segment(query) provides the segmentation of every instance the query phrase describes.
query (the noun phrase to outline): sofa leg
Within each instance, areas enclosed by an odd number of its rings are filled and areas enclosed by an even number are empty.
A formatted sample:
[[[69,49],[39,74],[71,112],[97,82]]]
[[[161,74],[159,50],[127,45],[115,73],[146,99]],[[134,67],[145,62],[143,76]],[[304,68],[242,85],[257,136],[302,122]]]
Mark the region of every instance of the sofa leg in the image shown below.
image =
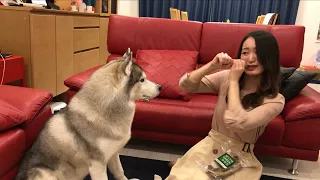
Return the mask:
[[[296,159],[293,159],[292,167],[293,168],[289,170],[289,174],[290,173],[293,175],[299,175],[299,173],[297,169],[298,167],[298,162],[300,162]]]

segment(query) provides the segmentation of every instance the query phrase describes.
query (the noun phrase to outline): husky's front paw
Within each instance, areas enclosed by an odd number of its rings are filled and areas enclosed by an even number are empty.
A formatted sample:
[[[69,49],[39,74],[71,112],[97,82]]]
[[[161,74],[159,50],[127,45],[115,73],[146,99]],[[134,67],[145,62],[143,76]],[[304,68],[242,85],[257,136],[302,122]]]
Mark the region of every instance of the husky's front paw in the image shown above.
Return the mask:
[[[128,180],[128,178],[124,175],[120,176],[114,178],[117,180]]]
[[[162,180],[161,176],[155,174],[154,176],[154,180]]]

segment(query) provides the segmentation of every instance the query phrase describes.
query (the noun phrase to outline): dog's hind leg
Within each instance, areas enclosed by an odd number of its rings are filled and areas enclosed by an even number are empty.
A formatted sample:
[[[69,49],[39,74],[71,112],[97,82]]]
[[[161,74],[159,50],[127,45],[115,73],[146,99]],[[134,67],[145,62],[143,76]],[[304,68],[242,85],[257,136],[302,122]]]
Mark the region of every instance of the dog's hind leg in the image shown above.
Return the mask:
[[[113,175],[115,179],[120,180],[128,180],[124,173],[124,171],[122,165],[120,161],[119,154],[117,153],[113,155],[110,159],[108,163],[108,168]]]
[[[90,162],[89,168],[89,172],[92,180],[108,180],[106,168],[106,163],[105,165],[104,161],[92,160]]]

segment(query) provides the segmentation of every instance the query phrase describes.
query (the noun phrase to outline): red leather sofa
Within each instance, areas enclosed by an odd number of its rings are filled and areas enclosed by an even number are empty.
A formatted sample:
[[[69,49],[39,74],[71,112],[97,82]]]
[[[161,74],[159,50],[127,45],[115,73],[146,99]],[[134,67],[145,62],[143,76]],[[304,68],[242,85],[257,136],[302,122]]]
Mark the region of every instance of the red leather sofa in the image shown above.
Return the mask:
[[[212,60],[215,55],[220,52],[227,52],[231,57],[235,57],[242,39],[248,32],[259,29],[271,32],[276,38],[280,47],[281,65],[285,67],[299,67],[302,56],[305,28],[301,26],[289,25],[265,25],[249,24],[215,23],[211,22],[205,23],[155,18],[139,18],[111,15],[109,25],[107,45],[110,55],[107,62],[121,56],[130,47],[135,56],[138,49],[190,50],[199,52],[198,63],[198,68]],[[142,139],[182,144],[193,145],[206,136],[210,129],[217,96],[212,94],[194,94],[189,102],[178,99],[155,98],[149,102],[137,102],[136,110],[132,130],[132,137]],[[259,154],[314,161],[318,159],[320,144],[320,94],[307,86],[300,93],[297,97],[287,103],[282,113],[270,122],[264,133],[259,139],[255,148],[255,153]],[[65,84],[68,88],[67,94],[68,100],[80,89],[83,84],[99,66],[77,74],[65,80]]]
[[[19,87],[3,85],[0,85],[0,180],[13,180],[18,170],[19,164],[27,149],[31,147],[45,121],[52,115],[50,107],[46,105],[52,100],[52,94],[45,92],[45,91],[28,88]]]

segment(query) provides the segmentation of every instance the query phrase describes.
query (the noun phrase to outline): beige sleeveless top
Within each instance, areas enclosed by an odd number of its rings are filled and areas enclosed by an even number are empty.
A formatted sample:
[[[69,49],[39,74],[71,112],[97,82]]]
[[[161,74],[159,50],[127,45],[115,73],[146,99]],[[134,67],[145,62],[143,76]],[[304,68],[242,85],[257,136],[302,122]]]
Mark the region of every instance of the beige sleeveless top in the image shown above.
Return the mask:
[[[215,107],[214,114],[212,121],[212,129],[213,129],[233,139],[244,142],[254,144],[262,133],[269,122],[278,115],[280,114],[284,107],[285,101],[284,97],[279,93],[274,99],[265,98],[262,105],[256,108],[248,110],[245,110],[241,107],[235,110],[231,111],[227,109],[226,97],[228,92],[229,80],[229,76],[230,70],[224,70],[219,72],[205,76],[200,82],[194,82],[189,79],[187,74],[181,77],[179,84],[181,88],[185,91],[192,93],[204,93],[213,92],[218,93],[218,99],[217,103]],[[240,92],[242,97],[248,93],[244,92]]]

